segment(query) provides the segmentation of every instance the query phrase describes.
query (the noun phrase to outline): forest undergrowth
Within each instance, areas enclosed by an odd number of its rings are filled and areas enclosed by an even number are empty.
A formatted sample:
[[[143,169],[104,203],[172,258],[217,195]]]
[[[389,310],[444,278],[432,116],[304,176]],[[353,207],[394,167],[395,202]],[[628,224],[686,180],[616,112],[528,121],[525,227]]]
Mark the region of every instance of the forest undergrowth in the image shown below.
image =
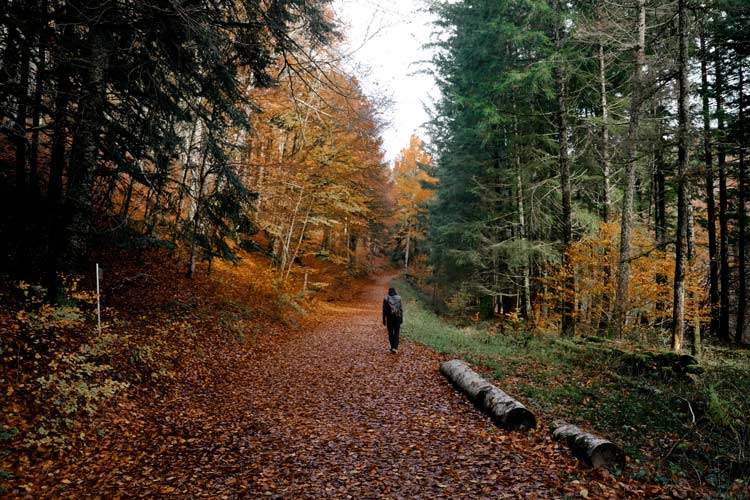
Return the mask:
[[[97,328],[94,276],[65,276],[64,297],[55,305],[44,301],[43,290],[27,283],[7,280],[0,284],[0,329],[7,333],[0,338],[0,389],[4,401],[0,424],[0,493],[25,491],[64,455],[86,454],[105,445],[115,434],[143,432],[136,415],[143,415],[144,408],[158,409],[159,401],[188,387],[215,385],[228,375],[229,362],[238,351],[274,349],[286,335],[314,320],[314,301],[345,298],[357,289],[350,275],[340,266],[320,261],[308,270],[316,273],[309,287],[318,289],[315,300],[310,292],[302,293],[301,277],[294,276],[281,287],[265,257],[244,253],[238,265],[217,261],[210,270],[204,264],[191,280],[171,253],[165,250],[137,251],[106,247],[92,257],[104,268],[102,292],[102,329]]]
[[[567,339],[528,330],[522,321],[473,322],[440,316],[432,310],[428,289],[412,279],[401,277],[393,282],[405,300],[404,336],[449,356],[462,358],[486,370],[502,389],[517,397],[541,418],[541,427],[561,418],[607,437],[623,446],[628,458],[623,476],[668,485],[690,483],[715,494],[745,499],[749,496],[750,464],[747,458],[750,433],[747,416],[750,411],[750,403],[745,396],[750,389],[750,351],[725,348],[719,345],[706,345],[699,368],[685,370],[678,357],[664,351],[665,346],[649,345],[639,340],[590,337]],[[672,365],[664,358],[676,360]]]

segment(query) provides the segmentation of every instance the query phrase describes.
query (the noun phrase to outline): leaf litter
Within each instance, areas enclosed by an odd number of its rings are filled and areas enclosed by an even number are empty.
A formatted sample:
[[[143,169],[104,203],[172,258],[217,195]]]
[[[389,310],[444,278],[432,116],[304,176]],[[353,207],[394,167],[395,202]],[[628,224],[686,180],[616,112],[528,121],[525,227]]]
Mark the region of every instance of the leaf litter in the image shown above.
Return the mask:
[[[171,383],[162,388],[144,387],[105,410],[99,424],[109,426],[103,438],[58,458],[30,465],[24,475],[26,495],[36,497],[131,497],[178,496],[228,498],[265,496],[274,498],[359,497],[419,498],[452,497],[478,498],[619,497],[659,496],[665,494],[663,487],[614,478],[609,472],[583,468],[564,448],[551,441],[543,425],[527,434],[499,430],[438,374],[439,355],[417,344],[404,341],[398,354],[388,353],[386,329],[380,323],[380,303],[387,278],[382,276],[349,301],[328,303],[300,329],[281,328],[256,337],[254,342],[217,344],[211,352],[188,358]]]

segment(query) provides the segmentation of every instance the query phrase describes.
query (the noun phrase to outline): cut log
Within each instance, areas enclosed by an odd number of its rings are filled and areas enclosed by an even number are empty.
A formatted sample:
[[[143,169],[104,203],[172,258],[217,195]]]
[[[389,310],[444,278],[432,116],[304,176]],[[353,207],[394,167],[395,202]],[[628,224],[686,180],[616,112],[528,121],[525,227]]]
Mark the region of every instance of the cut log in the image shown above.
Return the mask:
[[[441,363],[440,370],[443,375],[468,396],[470,400],[485,412],[491,416],[495,424],[504,428],[512,430],[524,430],[536,427],[536,420],[533,414],[522,404],[483,378],[469,367],[466,363],[460,360],[452,360]]]
[[[554,440],[563,441],[572,451],[575,456],[589,465],[595,468],[602,467],[611,468],[615,466],[622,468],[625,462],[625,454],[621,448],[609,441],[584,431],[576,426],[559,420],[552,423],[551,428]]]

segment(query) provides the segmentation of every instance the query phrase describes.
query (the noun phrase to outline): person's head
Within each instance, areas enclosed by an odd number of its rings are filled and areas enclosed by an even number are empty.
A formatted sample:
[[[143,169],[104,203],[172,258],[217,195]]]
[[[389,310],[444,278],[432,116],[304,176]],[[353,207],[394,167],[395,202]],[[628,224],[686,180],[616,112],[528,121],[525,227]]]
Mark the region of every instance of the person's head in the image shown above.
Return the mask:
[[[388,295],[397,295],[395,288],[391,287],[388,290]]]

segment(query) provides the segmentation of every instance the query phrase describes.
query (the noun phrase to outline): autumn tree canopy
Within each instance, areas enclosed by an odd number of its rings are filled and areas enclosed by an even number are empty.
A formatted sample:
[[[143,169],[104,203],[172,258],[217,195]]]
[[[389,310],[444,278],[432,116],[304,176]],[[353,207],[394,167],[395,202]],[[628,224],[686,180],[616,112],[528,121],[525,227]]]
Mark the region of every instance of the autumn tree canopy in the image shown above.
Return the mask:
[[[42,279],[55,298],[59,271],[78,269],[85,264],[90,243],[115,239],[137,247],[160,245],[176,250],[190,276],[199,262],[218,258],[235,261],[240,246],[262,231],[282,281],[286,279],[301,255],[334,249],[333,257],[352,264],[359,248],[369,248],[377,232],[385,174],[380,148],[378,111],[361,91],[355,79],[327,61],[336,59],[334,21],[325,1],[237,2],[199,2],[191,6],[128,2],[102,6],[96,2],[11,2],[13,15],[3,17],[0,117],[3,121],[3,147],[13,168],[3,169],[2,247],[0,267],[26,279]]]
[[[432,168],[432,159],[424,149],[424,142],[415,135],[411,135],[408,147],[402,149],[394,164],[393,171],[393,187],[394,211],[397,246],[399,252],[403,254],[403,268],[408,269],[410,260],[426,238],[427,224],[428,204],[434,195],[438,180],[430,175]]]

